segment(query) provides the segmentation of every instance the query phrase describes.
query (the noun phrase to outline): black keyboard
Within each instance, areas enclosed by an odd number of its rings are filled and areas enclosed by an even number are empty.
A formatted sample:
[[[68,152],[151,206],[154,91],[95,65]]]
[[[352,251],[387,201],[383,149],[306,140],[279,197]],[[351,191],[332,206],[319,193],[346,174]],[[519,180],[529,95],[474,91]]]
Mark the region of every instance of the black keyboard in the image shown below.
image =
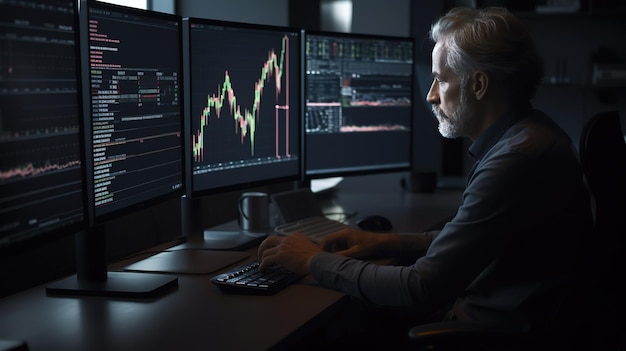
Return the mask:
[[[259,262],[254,261],[232,269],[211,278],[211,281],[224,292],[244,294],[269,295],[274,294],[303,277],[302,275],[296,274],[288,270],[281,266],[276,265],[269,267],[262,271],[258,270]]]

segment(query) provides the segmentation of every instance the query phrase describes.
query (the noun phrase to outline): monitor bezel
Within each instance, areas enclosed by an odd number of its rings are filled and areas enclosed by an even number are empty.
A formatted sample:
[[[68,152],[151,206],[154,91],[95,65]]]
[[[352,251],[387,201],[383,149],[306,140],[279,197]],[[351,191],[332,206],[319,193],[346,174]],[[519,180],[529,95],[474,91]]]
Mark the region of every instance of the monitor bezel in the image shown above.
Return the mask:
[[[81,29],[89,29],[90,8],[95,8],[107,11],[122,12],[130,15],[174,22],[178,24],[178,37],[179,69],[178,82],[180,89],[180,127],[182,144],[180,157],[181,161],[182,186],[169,192],[116,209],[109,212],[100,214],[96,214],[93,173],[93,146],[91,142],[93,135],[91,111],[90,66],[89,59],[89,35],[88,30],[82,30],[80,34],[81,51],[80,55],[83,91],[83,119],[85,159],[86,191],[88,222],[91,227],[98,226],[117,218],[143,210],[182,196],[185,192],[184,143],[186,139],[184,128],[184,105],[185,93],[183,77],[182,40],[182,17],[178,15],[108,3],[97,0],[82,0],[80,11],[85,13],[80,18]]]
[[[185,143],[186,197],[193,199],[223,193],[282,183],[301,181],[302,162],[304,150],[302,147],[303,105],[302,97],[304,80],[303,62],[304,58],[304,29],[294,27],[232,21],[194,17],[183,17],[183,36],[185,70],[183,76],[187,93],[185,103],[185,134],[187,138]],[[298,82],[296,95],[299,103],[297,111],[297,120],[299,124],[297,129],[298,161],[298,170],[291,175],[275,177],[267,177],[250,181],[236,182],[226,185],[194,189],[193,160],[192,142],[190,138],[193,133],[191,119],[191,87],[193,78],[191,72],[191,24],[199,24],[209,26],[220,26],[238,29],[269,31],[279,33],[289,33],[297,36],[298,40],[297,46],[299,54],[296,70]]]
[[[303,149],[302,158],[301,182],[307,184],[314,180],[335,177],[347,177],[387,173],[404,172],[409,171],[413,168],[414,141],[415,115],[414,115],[416,91],[415,92],[416,72],[415,68],[416,58],[416,41],[414,37],[408,36],[401,36],[378,34],[373,34],[354,32],[342,32],[326,30],[304,30],[303,46],[306,47],[307,39],[308,36],[321,36],[336,37],[342,39],[352,39],[385,40],[412,43],[412,55],[413,65],[410,85],[412,96],[410,111],[408,163],[403,166],[373,167],[367,167],[363,166],[338,169],[331,169],[319,170],[310,174],[307,163],[307,140],[306,129],[304,125],[306,117],[306,104],[307,62],[303,59],[303,79],[302,102],[303,113],[302,117],[303,123],[303,127],[301,128]]]

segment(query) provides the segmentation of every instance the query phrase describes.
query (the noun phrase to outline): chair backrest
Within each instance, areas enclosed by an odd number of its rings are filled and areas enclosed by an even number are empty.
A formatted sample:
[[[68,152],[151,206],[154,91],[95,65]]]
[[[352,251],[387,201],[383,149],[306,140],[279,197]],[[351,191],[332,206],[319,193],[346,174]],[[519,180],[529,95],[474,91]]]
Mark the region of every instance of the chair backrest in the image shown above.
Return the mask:
[[[581,135],[579,149],[581,162],[587,182],[595,203],[594,207],[595,215],[593,237],[591,241],[585,274],[592,278],[590,284],[595,293],[587,298],[594,301],[595,319],[602,320],[597,339],[611,343],[608,339],[613,339],[624,348],[625,339],[621,336],[625,327],[626,304],[624,298],[626,291],[623,287],[626,274],[626,145],[620,121],[620,114],[616,111],[607,111],[596,114],[584,125]]]
[[[595,202],[595,236],[594,241],[609,251],[604,251],[603,259],[613,259],[606,254],[612,251],[619,256],[624,256],[625,252],[614,251],[626,249],[618,244],[623,244],[626,237],[624,222],[626,213],[626,145],[621,127],[619,113],[615,111],[607,111],[594,115],[584,126],[581,135],[579,149],[581,162],[587,181]]]

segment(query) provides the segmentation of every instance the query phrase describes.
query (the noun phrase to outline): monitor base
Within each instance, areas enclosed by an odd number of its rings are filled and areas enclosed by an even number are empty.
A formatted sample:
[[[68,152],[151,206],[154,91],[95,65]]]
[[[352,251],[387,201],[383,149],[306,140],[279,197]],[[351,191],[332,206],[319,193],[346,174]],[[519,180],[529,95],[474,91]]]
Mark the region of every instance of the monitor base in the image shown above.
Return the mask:
[[[203,275],[215,273],[224,268],[249,257],[250,255],[244,251],[209,250],[202,248],[173,248],[172,250],[161,252],[137,262],[125,267],[123,271],[162,273],[183,274],[199,274]]]
[[[203,233],[204,241],[202,247],[206,249],[219,250],[245,250],[261,243],[269,235],[265,232],[255,232],[243,230],[226,230],[206,229]]]
[[[46,287],[46,291],[48,295],[79,296],[96,296],[130,298],[151,298],[156,297],[168,290],[178,286],[178,278],[173,276],[151,274],[124,272],[108,272],[105,280],[99,281],[95,281],[80,279],[75,275],[51,284]]]

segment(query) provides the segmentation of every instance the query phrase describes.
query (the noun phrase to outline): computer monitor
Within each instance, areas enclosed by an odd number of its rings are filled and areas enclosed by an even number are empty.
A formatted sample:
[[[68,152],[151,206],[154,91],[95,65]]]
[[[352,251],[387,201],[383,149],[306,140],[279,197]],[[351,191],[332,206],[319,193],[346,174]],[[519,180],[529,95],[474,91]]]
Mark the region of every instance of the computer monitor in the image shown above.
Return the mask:
[[[260,185],[299,180],[301,168],[302,68],[302,30],[294,28],[223,21],[187,17],[185,28],[189,71],[184,75],[188,85],[189,98],[186,121],[186,130],[189,134],[187,157],[187,193],[192,199],[215,193],[249,188]],[[245,236],[250,233],[238,232],[204,231],[204,237],[223,249],[241,242],[240,234]],[[224,237],[225,243],[218,240],[219,235]]]
[[[109,220],[175,197],[179,198],[184,194],[183,157],[183,114],[181,37],[182,18],[174,15],[114,5],[93,0],[83,0],[80,7],[81,31],[81,47],[85,93],[84,117],[88,219],[91,226],[82,238],[83,244],[78,249],[89,278],[85,280],[102,282],[95,289],[89,284],[82,284],[81,279],[69,279],[69,287],[56,285],[47,289],[49,293],[77,293],[120,296],[150,296],[176,283],[177,279],[171,276],[123,272],[107,272],[104,256],[105,237],[104,224]]]
[[[0,250],[3,255],[29,249],[54,237],[73,233],[83,228],[85,223],[83,173],[81,169],[80,97],[77,52],[77,7],[75,2],[50,0],[39,2],[41,6],[34,6],[26,2],[1,2],[0,7],[0,132]]]
[[[327,177],[407,170],[411,167],[412,124],[414,42],[413,38],[318,31],[306,31],[305,36],[305,130],[304,176],[306,181]]]
[[[142,208],[173,197],[180,197],[183,193],[183,101],[182,92],[181,19],[177,16],[157,12],[117,6],[96,1],[87,1],[88,47],[83,56],[88,66],[89,100],[85,108],[88,194],[91,223],[97,225],[124,214],[133,209]]]

